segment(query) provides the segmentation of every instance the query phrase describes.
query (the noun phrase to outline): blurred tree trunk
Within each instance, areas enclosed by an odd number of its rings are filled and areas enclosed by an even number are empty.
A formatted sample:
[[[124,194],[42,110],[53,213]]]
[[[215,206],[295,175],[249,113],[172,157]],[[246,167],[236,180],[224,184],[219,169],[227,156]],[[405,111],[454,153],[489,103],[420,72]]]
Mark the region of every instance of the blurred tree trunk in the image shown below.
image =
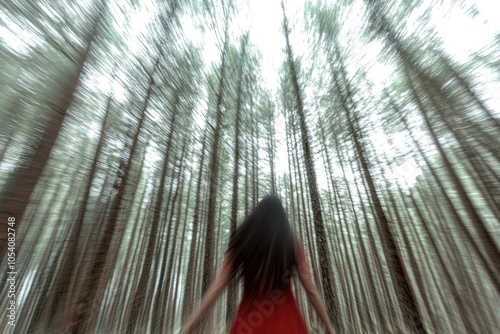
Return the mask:
[[[184,215],[182,222],[182,230],[181,234],[182,236],[181,243],[179,247],[178,258],[178,262],[177,267],[175,271],[176,275],[176,280],[173,285],[175,290],[172,294],[171,300],[172,308],[170,314],[172,314],[172,321],[170,322],[170,326],[167,326],[167,332],[172,333],[174,332],[173,328],[175,328],[176,318],[178,317],[177,306],[177,299],[179,295],[179,291],[181,288],[180,282],[182,267],[185,261],[183,261],[185,240],[187,225],[188,210],[190,201],[191,190],[193,178],[189,178],[188,191],[186,202],[186,205]],[[165,311],[165,305],[161,308]],[[181,207],[179,204],[179,212]],[[182,325],[182,318],[180,322]],[[180,215],[178,215],[178,216],[180,220]],[[191,169],[190,175],[192,171]]]
[[[153,217],[147,244],[145,256],[142,262],[142,269],[138,289],[135,293],[132,303],[131,313],[128,318],[127,333],[134,333],[139,314],[139,310],[143,309],[146,295],[151,278],[155,278],[158,260],[153,262],[153,253],[157,245],[158,229],[159,231],[162,208],[164,201],[163,199],[168,168],[170,163],[170,157],[173,137],[176,128],[177,110],[179,99],[179,92],[174,92],[173,110],[171,111],[169,123],[170,128],[166,143],[163,164],[155,207],[153,213]],[[167,235],[167,249],[169,240]]]
[[[47,115],[48,119],[43,126],[40,134],[33,146],[35,149],[21,164],[10,176],[7,183],[3,188],[0,194],[0,223],[2,226],[0,233],[0,259],[4,258],[7,248],[7,230],[6,226],[8,217],[14,217],[16,220],[16,230],[23,222],[23,216],[28,205],[31,196],[44,170],[62,127],[66,114],[72,103],[84,70],[85,65],[90,57],[90,53],[93,43],[98,36],[98,31],[105,11],[99,4],[96,8],[96,15],[89,24],[87,33],[83,39],[84,45],[75,58],[75,66],[73,71],[69,72],[64,82],[64,91],[63,98],[54,105],[52,112]]]
[[[330,318],[336,330],[340,331],[340,325],[338,300],[334,291],[333,274],[330,262],[330,255],[327,242],[322,210],[316,178],[316,174],[311,150],[309,142],[310,141],[307,128],[303,107],[302,95],[295,66],[295,62],[289,40],[289,34],[288,21],[285,12],[284,4],[282,1],[283,17],[283,25],[286,44],[286,52],[288,64],[296,102],[296,109],[299,119],[299,123],[302,136],[302,146],[309,190],[312,203],[312,207],[316,237],[321,273],[321,279],[323,290],[325,294],[325,300]]]
[[[246,140],[244,146],[245,150],[244,151],[245,170],[244,191],[245,196],[244,197],[244,214],[245,218],[248,215],[249,211],[250,200],[249,191],[249,180],[250,176],[249,165],[249,157],[248,140]]]
[[[205,155],[206,134],[205,133],[202,140],[201,155],[199,165],[197,181],[195,202],[193,210],[193,217],[192,230],[188,263],[183,301],[182,319],[184,320],[191,314],[193,307],[192,308],[195,282],[195,277],[194,273],[196,261],[196,251],[202,246],[197,247],[198,243],[198,235],[200,216],[200,205],[202,193],[203,174]]]
[[[208,173],[209,187],[207,221],[205,239],[205,246],[202,276],[202,294],[205,294],[214,275],[215,227],[215,221],[218,183],[219,179],[219,158],[220,140],[222,129],[222,105],[224,97],[226,71],[227,53],[229,38],[228,23],[226,18],[224,44],[221,53],[221,59],[219,79],[216,95],[216,105],[215,124],[212,142]],[[210,312],[206,317],[207,323],[200,325],[204,332],[212,332],[212,316]]]
[[[276,146],[275,141],[275,117],[274,106],[268,98],[265,112],[268,117],[266,124],[267,144],[267,151],[269,156],[269,160],[271,181],[271,194],[277,194],[275,163]]]
[[[15,127],[17,119],[16,114],[21,113],[23,109],[23,104],[21,98],[17,97],[14,101],[10,103],[6,109],[5,115],[9,115],[6,117],[2,117],[0,132],[9,134],[8,135],[5,141],[1,140],[0,151],[0,165],[1,165],[9,148],[15,137]]]
[[[182,221],[181,216],[181,211],[185,185],[185,170],[186,166],[181,163],[179,166],[179,170],[173,178],[177,179],[176,186],[172,202],[172,213],[168,225],[170,228],[174,223],[175,216],[175,224],[171,242],[167,241],[167,246],[171,243],[171,252],[166,247],[165,258],[160,269],[160,275],[159,279],[160,285],[156,294],[158,297],[152,298],[156,304],[153,310],[153,318],[156,324],[155,328],[160,332],[164,332],[162,317],[167,316],[167,328],[172,328],[175,318],[174,313],[172,313],[176,300],[171,301],[174,296],[171,292],[173,289],[172,284],[174,272],[168,268],[175,268],[175,254],[179,247],[177,245],[180,239],[182,243],[183,238],[179,238],[179,227]],[[188,155],[188,141],[186,136],[183,141],[180,158],[175,160],[183,162],[187,153]],[[171,332],[170,329],[165,332]]]
[[[253,97],[250,97],[250,133],[251,139],[250,143],[251,147],[251,169],[252,191],[252,207],[256,207],[258,200],[258,154],[258,137],[256,141],[256,128],[258,128],[258,122],[256,121]]]
[[[240,132],[243,86],[243,77],[246,58],[246,50],[248,39],[248,34],[241,42],[241,47],[239,59],[238,77],[236,95],[236,114],[234,128],[235,128],[234,139],[234,157],[233,164],[234,164],[233,175],[231,208],[230,225],[230,241],[233,237],[237,226],[238,202],[239,170],[240,148]],[[233,319],[236,308],[237,292],[237,283],[235,279],[232,279],[229,284],[227,295],[227,304],[226,321],[227,325],[230,325]]]

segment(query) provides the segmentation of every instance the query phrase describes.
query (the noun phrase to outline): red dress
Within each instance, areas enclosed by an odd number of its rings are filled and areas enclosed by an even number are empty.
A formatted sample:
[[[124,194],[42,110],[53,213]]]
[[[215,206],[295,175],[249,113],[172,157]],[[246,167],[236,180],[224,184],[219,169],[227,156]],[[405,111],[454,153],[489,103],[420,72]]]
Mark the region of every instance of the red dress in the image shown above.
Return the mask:
[[[266,296],[254,299],[249,298],[246,289],[230,330],[230,334],[309,334],[307,327],[297,304],[291,288],[291,284],[287,283],[280,289],[276,289]]]

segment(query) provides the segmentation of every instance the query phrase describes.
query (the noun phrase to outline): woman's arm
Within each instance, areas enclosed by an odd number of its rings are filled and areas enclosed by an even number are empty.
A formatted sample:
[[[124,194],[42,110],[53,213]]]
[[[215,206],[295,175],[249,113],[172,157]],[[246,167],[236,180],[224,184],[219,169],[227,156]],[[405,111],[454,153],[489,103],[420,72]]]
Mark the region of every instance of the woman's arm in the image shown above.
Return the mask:
[[[297,267],[300,280],[302,284],[306,291],[309,300],[313,306],[326,328],[328,334],[334,334],[333,326],[330,321],[328,317],[325,305],[314,282],[310,266],[308,261],[306,257],[304,247],[301,242],[298,242],[297,248],[298,248],[297,254],[298,256],[298,263]]]
[[[182,332],[184,334],[188,334],[194,331],[198,323],[203,316],[207,311],[213,304],[232,278],[233,266],[232,259],[228,255],[220,267],[217,275],[205,294],[202,299],[202,301],[198,309],[190,316],[185,325]]]

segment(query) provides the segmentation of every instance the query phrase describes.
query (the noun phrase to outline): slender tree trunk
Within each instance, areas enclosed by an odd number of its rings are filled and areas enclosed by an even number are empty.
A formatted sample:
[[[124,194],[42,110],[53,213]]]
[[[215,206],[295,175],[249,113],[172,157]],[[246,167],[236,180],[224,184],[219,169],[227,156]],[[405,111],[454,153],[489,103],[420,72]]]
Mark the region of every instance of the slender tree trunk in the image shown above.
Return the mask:
[[[240,63],[239,67],[236,102],[236,111],[234,141],[235,145],[234,150],[234,159],[233,163],[234,165],[232,191],[231,212],[230,223],[230,240],[232,239],[236,230],[238,207],[238,194],[239,172],[240,140],[240,127],[241,119],[242,97],[243,75],[244,63],[246,60],[246,44],[247,38],[242,43],[240,54]],[[237,283],[235,279],[232,279],[229,284],[227,296],[227,303],[226,324],[229,325],[232,321],[236,307],[236,293]]]
[[[296,101],[296,109],[299,119],[299,123],[302,136],[302,147],[304,156],[307,178],[312,205],[317,245],[318,243],[319,260],[320,264],[322,284],[328,311],[330,317],[336,330],[340,331],[339,307],[335,292],[335,287],[332,280],[333,274],[330,262],[330,257],[323,218],[316,176],[312,154],[309,142],[309,136],[305,118],[301,91],[298,80],[298,75],[296,71],[295,64],[289,39],[289,34],[288,21],[285,12],[284,4],[282,1],[284,36],[285,34],[287,60]]]
[[[154,210],[154,214],[147,245],[146,252],[142,265],[142,272],[138,287],[139,289],[135,294],[132,304],[131,314],[129,316],[128,320],[127,333],[134,333],[139,311],[146,302],[144,298],[146,294],[149,280],[154,276],[156,271],[150,270],[156,268],[155,262],[153,262],[153,253],[155,249],[160,223],[161,209],[163,205],[163,200],[165,185],[170,158],[172,142],[176,126],[176,119],[179,118],[177,114],[177,110],[179,99],[178,93],[176,91],[173,104],[175,109],[171,112],[169,125],[171,125],[165,149],[165,154],[162,171],[160,179],[159,189]],[[168,246],[168,239],[167,241],[167,248]]]
[[[198,235],[200,205],[202,193],[201,189],[203,172],[204,168],[205,153],[206,133],[203,137],[203,142],[201,150],[201,155],[198,175],[197,180],[195,203],[194,208],[191,240],[188,264],[183,302],[182,320],[186,319],[192,310],[192,302],[194,293],[194,289],[195,282],[193,281],[194,275],[194,271],[196,260],[196,250],[200,247],[197,247]]]
[[[270,101],[268,99],[268,110],[266,111],[269,115],[269,123],[267,133],[267,142],[269,159],[271,179],[271,193],[274,194],[276,193],[276,183],[275,160],[275,143],[274,136],[275,128],[274,130],[275,119],[273,106],[272,106]]]
[[[171,286],[174,274],[180,275],[166,268],[175,268],[175,255],[177,248],[178,250],[177,241],[180,239],[175,237],[178,236],[179,228],[182,222],[181,217],[182,200],[185,186],[184,169],[181,165],[178,176],[179,180],[172,203],[177,205],[177,211],[175,215],[176,219],[175,225],[173,233],[174,238],[168,260],[166,267],[161,271],[162,273],[160,277],[160,285],[158,295],[162,297],[157,299],[157,304],[154,310],[154,318],[160,326],[158,329],[159,332],[165,332],[161,323],[161,318],[165,313],[167,316],[167,324],[168,332],[172,332],[171,329],[175,319],[175,313],[172,312],[174,307],[172,304],[176,305],[176,300],[175,295],[171,293],[173,289]],[[185,153],[187,149],[187,142],[185,142],[183,146],[181,157],[179,161],[183,161]],[[166,302],[168,306],[166,310],[162,310],[162,305]],[[163,282],[163,276],[166,276],[164,284]],[[161,312],[155,312],[155,310],[161,310]],[[173,218],[170,224],[173,224]],[[183,239],[181,238],[181,244]]]
[[[215,227],[215,222],[217,194],[219,175],[219,156],[220,140],[222,129],[222,111],[223,93],[225,89],[225,79],[227,51],[227,46],[229,42],[229,33],[226,21],[224,45],[221,55],[220,75],[217,96],[215,120],[215,127],[214,131],[209,164],[209,193],[207,217],[207,222],[205,238],[205,247],[202,276],[202,294],[205,294],[213,277],[214,273]],[[212,331],[212,318],[209,313],[207,325],[204,331],[208,332]]]

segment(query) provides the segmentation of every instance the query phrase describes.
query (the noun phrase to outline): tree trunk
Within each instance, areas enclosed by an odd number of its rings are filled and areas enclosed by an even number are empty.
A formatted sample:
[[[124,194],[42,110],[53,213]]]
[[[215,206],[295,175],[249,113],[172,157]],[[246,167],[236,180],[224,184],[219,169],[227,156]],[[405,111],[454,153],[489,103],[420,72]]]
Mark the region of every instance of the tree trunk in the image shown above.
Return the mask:
[[[330,262],[330,257],[323,218],[314,165],[314,161],[312,155],[303,107],[302,95],[298,80],[298,75],[296,71],[295,64],[289,39],[288,21],[285,12],[284,4],[282,1],[284,36],[285,34],[287,60],[296,101],[296,109],[299,119],[299,123],[302,136],[302,147],[304,156],[306,172],[312,206],[316,239],[318,245],[319,259],[321,271],[322,284],[329,316],[332,321],[336,331],[340,331],[340,319],[338,318],[339,310],[338,301],[335,296],[335,287],[332,280],[333,274]]]
[[[236,230],[238,207],[238,194],[239,172],[240,140],[240,127],[241,119],[242,97],[243,75],[243,71],[246,58],[246,43],[248,39],[244,39],[241,44],[240,59],[236,97],[235,123],[234,144],[235,142],[234,151],[234,158],[233,163],[234,165],[233,176],[231,210],[230,225],[230,240],[232,239]],[[236,302],[237,282],[233,278],[229,283],[227,295],[227,303],[226,324],[230,325],[233,319],[236,308]]]
[[[158,235],[158,230],[160,226],[160,219],[162,210],[165,185],[170,159],[171,149],[173,137],[176,127],[176,119],[180,117],[177,114],[177,109],[179,101],[179,95],[176,91],[173,103],[174,110],[171,111],[170,120],[169,124],[171,125],[165,149],[165,153],[156,202],[154,210],[154,214],[146,248],[146,253],[143,261],[142,262],[142,269],[139,284],[132,303],[131,313],[128,318],[127,333],[134,333],[140,309],[142,309],[146,301],[144,300],[147,290],[149,280],[155,276],[156,271],[151,269],[157,268],[155,262],[153,262],[153,253],[155,249]],[[167,241],[167,248],[168,246],[168,239]]]
[[[191,314],[193,299],[195,282],[193,281],[196,258],[195,260],[197,247],[198,235],[200,204],[202,193],[201,189],[203,172],[204,168],[205,153],[206,133],[203,137],[203,142],[201,150],[201,155],[197,180],[196,194],[193,215],[192,233],[190,247],[185,287],[183,302],[182,319],[184,320]]]
[[[216,205],[217,197],[219,165],[219,156],[220,140],[222,129],[222,108],[223,94],[225,87],[227,48],[229,41],[229,33],[227,24],[226,22],[224,45],[221,54],[220,76],[217,94],[215,124],[209,164],[209,193],[207,217],[207,222],[205,238],[205,247],[202,276],[202,294],[205,294],[214,275],[215,225]],[[212,332],[212,315],[208,314],[205,332]]]

